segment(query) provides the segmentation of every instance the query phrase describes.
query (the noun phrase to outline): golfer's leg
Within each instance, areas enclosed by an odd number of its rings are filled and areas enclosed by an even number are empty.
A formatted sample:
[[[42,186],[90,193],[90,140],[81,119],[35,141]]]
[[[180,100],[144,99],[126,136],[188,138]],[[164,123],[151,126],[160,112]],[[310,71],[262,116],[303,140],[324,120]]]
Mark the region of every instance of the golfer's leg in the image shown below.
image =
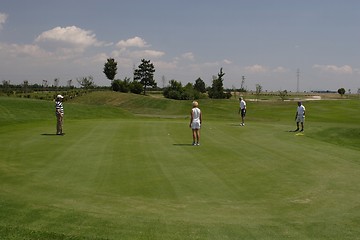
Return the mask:
[[[59,134],[61,124],[60,120],[60,116],[58,115],[56,115],[57,119],[57,127],[56,134]]]
[[[60,119],[60,134],[64,133],[63,132],[63,116],[61,116]]]

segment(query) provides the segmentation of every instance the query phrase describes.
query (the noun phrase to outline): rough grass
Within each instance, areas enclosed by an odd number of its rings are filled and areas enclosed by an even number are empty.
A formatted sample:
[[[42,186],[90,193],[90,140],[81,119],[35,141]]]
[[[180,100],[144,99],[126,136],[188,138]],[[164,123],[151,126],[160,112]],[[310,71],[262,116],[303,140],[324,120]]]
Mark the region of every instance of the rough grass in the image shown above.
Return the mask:
[[[72,102],[65,102],[65,136],[54,136],[55,120],[52,102],[0,98],[0,226],[0,239],[355,239],[360,235],[359,175],[360,171],[359,156],[358,138],[359,128],[359,102],[354,100],[305,102],[308,111],[305,135],[296,135],[288,130],[294,129],[294,118],[296,103],[275,101],[248,102],[248,115],[246,127],[239,127],[237,100],[201,100],[200,105],[204,113],[201,147],[192,147],[188,119],[191,101],[170,101],[163,99],[124,94],[108,93],[110,101],[100,93],[93,93]],[[342,114],[333,114],[341,108]],[[143,112],[148,117],[138,116]]]

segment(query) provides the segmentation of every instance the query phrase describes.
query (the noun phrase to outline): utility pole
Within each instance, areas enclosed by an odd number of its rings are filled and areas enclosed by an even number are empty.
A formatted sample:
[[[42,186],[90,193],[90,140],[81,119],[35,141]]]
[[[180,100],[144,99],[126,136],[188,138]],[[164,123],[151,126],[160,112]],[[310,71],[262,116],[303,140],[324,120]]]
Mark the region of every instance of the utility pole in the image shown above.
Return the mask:
[[[244,90],[245,76],[242,76],[242,78],[240,90],[244,91]]]
[[[297,93],[299,93],[299,83],[300,75],[300,71],[298,67],[297,72]]]

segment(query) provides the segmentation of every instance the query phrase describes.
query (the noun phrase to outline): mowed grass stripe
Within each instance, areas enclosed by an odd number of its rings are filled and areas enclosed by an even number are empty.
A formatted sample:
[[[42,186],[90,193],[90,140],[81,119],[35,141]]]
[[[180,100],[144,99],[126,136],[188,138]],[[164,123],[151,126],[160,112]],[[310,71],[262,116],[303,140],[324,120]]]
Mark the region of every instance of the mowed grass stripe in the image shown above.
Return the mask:
[[[203,145],[197,148],[186,145],[171,144],[170,139],[183,142],[189,142],[190,136],[190,129],[183,127],[182,123],[171,124],[164,122],[158,123],[153,122],[101,121],[87,124],[86,121],[80,124],[87,126],[78,134],[73,133],[57,139],[52,136],[42,136],[50,139],[50,146],[54,147],[53,155],[41,156],[41,152],[31,152],[40,160],[45,161],[46,167],[53,171],[47,172],[39,171],[44,179],[49,179],[58,183],[57,174],[64,178],[60,182],[66,186],[70,187],[78,185],[82,187],[89,185],[88,188],[93,189],[95,182],[100,190],[106,179],[99,179],[94,176],[106,176],[111,180],[119,180],[113,184],[104,184],[113,191],[124,191],[129,189],[116,188],[116,183],[133,182],[137,179],[149,180],[154,179],[168,180],[171,187],[188,178],[201,178],[201,169],[205,167],[206,172],[211,168],[211,172],[203,175],[207,175],[212,187],[221,186],[221,192],[226,192],[223,183],[214,184],[215,175],[219,175],[224,179],[224,172],[214,174],[214,172],[234,169],[238,170],[242,168],[254,172],[269,172],[273,169],[279,169],[279,166],[286,164],[294,164],[301,161],[301,165],[309,160],[319,161],[319,151],[309,149],[301,156],[292,156],[292,151],[288,150],[286,154],[269,144],[265,137],[258,137],[255,142],[250,142],[248,146],[246,145],[250,138],[243,136],[250,127],[242,128],[238,127],[240,137],[235,137],[225,133],[226,127],[213,129],[221,129],[214,133],[217,137],[211,137],[210,129],[208,133],[203,128]],[[172,134],[168,135],[169,129],[163,125],[174,125],[181,129],[185,128],[187,137],[180,135]],[[159,194],[153,186],[148,194],[159,197]],[[336,153],[331,153],[326,157],[331,165]],[[68,145],[62,145],[62,138],[73,138]],[[186,191],[198,193],[203,187],[192,191],[185,187],[180,193]],[[142,139],[144,145],[135,142],[130,139]],[[259,146],[259,148],[251,151],[245,149],[250,149],[250,145]],[[146,195],[145,188],[134,192]],[[120,131],[116,129],[121,125],[125,129],[132,131]],[[275,153],[278,157],[278,162],[271,161]],[[26,141],[22,141],[21,148],[26,148]],[[292,133],[285,133],[288,137],[295,138]],[[301,170],[295,166],[292,174]],[[206,139],[210,139],[215,142],[209,145]],[[150,181],[148,185],[159,186]],[[296,141],[293,148],[304,148],[297,146]],[[211,157],[206,152],[211,149]],[[255,181],[259,182],[265,176],[263,176]],[[73,176],[77,177],[76,181],[72,181]],[[136,155],[137,152],[142,153],[140,157]],[[170,191],[165,191],[167,198]],[[242,178],[241,174],[234,179]],[[37,150],[38,146],[30,148]],[[147,186],[141,182],[140,186]],[[185,168],[183,173],[179,170]],[[140,171],[137,176],[136,169]],[[157,123],[160,127],[154,127]],[[105,137],[99,139],[99,135]],[[279,145],[275,141],[273,145]],[[263,181],[269,181],[268,177]],[[212,195],[207,192],[206,196]],[[196,169],[191,171],[190,167]],[[299,175],[305,173],[300,171]],[[236,183],[230,186],[235,187]],[[141,161],[133,159],[143,159]],[[27,170],[31,172],[31,167]]]
[[[113,118],[117,115],[112,112],[107,119],[89,115],[87,120],[67,118],[65,124],[65,136],[53,136],[55,119],[7,126],[2,135],[0,170],[1,189],[0,198],[0,236],[7,236],[11,233],[20,238],[27,235],[37,239],[119,239],[288,239],[352,239],[360,233],[358,228],[359,204],[359,152],[356,147],[349,148],[344,144],[334,144],[327,140],[325,135],[319,138],[318,133],[333,127],[336,123],[308,122],[304,136],[299,136],[287,131],[294,128],[294,121],[252,121],[250,116],[246,127],[238,127],[238,119],[226,120],[204,119],[201,146],[191,147],[191,131],[188,126],[188,119],[122,118]],[[357,128],[353,123],[350,128]]]

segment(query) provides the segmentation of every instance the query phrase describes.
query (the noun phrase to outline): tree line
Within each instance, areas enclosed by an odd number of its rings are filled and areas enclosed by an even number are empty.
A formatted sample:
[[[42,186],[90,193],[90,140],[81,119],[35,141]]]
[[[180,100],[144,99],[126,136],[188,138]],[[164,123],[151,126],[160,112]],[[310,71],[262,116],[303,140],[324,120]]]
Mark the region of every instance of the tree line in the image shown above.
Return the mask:
[[[117,63],[114,58],[108,58],[104,65],[103,72],[107,78],[111,81],[111,90],[119,92],[129,92],[137,94],[142,94],[146,95],[149,89],[153,90],[162,91],[164,97],[179,100],[190,100],[194,99],[207,98],[207,97],[217,99],[230,98],[232,94],[230,90],[225,91],[223,85],[224,78],[225,73],[221,67],[217,76],[213,76],[212,86],[206,87],[205,83],[200,77],[193,83],[187,83],[184,87],[181,82],[173,79],[169,81],[165,87],[159,88],[154,78],[155,69],[154,65],[150,60],[142,59],[140,64],[137,69],[134,69],[132,81],[128,76],[123,79],[116,79],[117,71]],[[31,84],[26,80],[21,84],[14,85],[9,83],[10,81],[3,80],[0,86],[0,93],[8,95],[17,95],[23,97],[29,97],[37,92],[52,92],[49,96],[58,92],[65,92],[70,90],[77,89],[73,84],[74,80],[68,80],[66,86],[59,86],[59,79],[55,78],[52,84],[47,80],[43,80],[42,84]],[[94,80],[92,76],[76,78],[76,82],[80,85],[80,89],[86,90],[97,89],[105,89],[108,87],[100,87],[95,85]]]
[[[154,78],[155,67],[150,60],[141,59],[141,64],[134,71],[133,81],[126,76],[123,80],[119,79],[115,79],[117,72],[117,62],[112,58],[108,58],[104,66],[103,72],[111,82],[111,87],[113,91],[128,92],[139,94],[141,93],[146,94],[147,88],[155,89],[159,89]],[[179,100],[187,100],[205,98],[207,97],[217,99],[230,98],[232,95],[230,91],[225,91],[223,85],[223,77],[225,74],[221,67],[217,77],[213,77],[212,86],[210,87],[206,87],[204,81],[200,78],[196,79],[195,83],[187,83],[184,87],[180,81],[170,80],[167,86],[162,89],[164,97]]]

